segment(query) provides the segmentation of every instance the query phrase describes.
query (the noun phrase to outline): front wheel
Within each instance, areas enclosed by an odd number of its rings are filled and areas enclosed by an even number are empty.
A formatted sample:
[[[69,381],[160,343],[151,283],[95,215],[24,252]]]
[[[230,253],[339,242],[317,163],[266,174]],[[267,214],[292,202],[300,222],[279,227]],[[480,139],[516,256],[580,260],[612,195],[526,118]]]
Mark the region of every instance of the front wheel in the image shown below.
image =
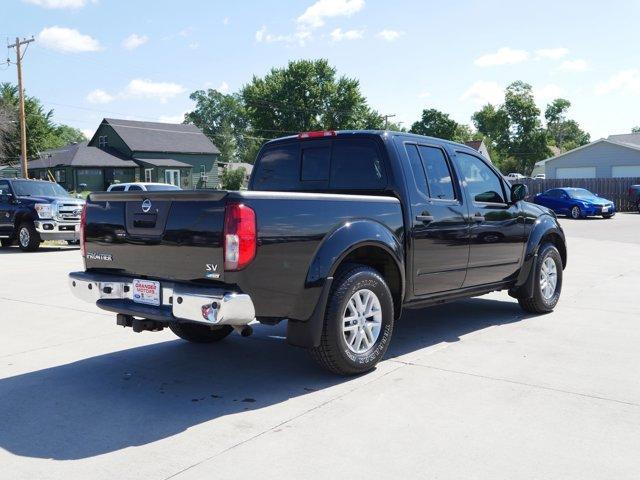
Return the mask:
[[[613,214],[609,214],[611,213],[607,214],[603,214],[602,216],[604,219],[608,219],[612,218]]]
[[[233,327],[226,325],[215,327],[193,323],[173,323],[168,326],[172,332],[179,337],[190,342],[197,343],[211,343],[222,340],[226,337],[233,331]]]
[[[338,275],[327,303],[320,346],[310,349],[311,356],[322,366],[332,372],[342,375],[355,375],[371,370],[382,358],[390,344],[394,323],[394,307],[391,293],[384,279],[379,272],[367,266],[353,265],[343,271]]]
[[[25,222],[20,225],[18,232],[18,243],[21,250],[27,252],[31,252],[36,250],[39,248],[41,241],[40,237],[32,222]]]
[[[571,208],[570,214],[571,218],[575,219],[579,219],[583,217],[582,211],[581,211],[580,207],[576,205]]]
[[[562,286],[562,278],[563,274],[562,265],[562,260],[559,252],[553,244],[548,243],[541,246],[535,263],[530,274],[533,275],[533,296],[524,298],[518,298],[519,305],[526,311],[532,313],[547,313],[552,311],[558,303]]]

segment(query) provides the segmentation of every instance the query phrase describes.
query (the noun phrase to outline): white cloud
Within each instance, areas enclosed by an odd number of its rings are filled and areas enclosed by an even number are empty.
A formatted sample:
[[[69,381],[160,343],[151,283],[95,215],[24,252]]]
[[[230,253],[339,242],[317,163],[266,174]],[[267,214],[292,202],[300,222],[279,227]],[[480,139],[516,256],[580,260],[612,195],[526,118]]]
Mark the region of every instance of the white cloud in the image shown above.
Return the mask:
[[[567,60],[562,62],[558,69],[562,71],[573,72],[580,72],[584,71],[588,69],[588,65],[587,61],[580,59],[574,60]]]
[[[104,104],[112,102],[116,98],[101,89],[95,89],[88,94],[86,98],[88,102],[96,104]]]
[[[386,41],[392,42],[393,41],[397,40],[400,36],[404,34],[404,32],[400,31],[393,30],[387,29],[383,29],[385,30],[380,31],[376,36]]]
[[[122,45],[125,49],[130,50],[135,49],[144,44],[148,42],[149,38],[145,35],[138,35],[134,33],[129,36],[123,40]]]
[[[187,37],[191,35],[194,29],[194,28],[190,26],[183,29],[179,32],[179,35],[183,37]]]
[[[364,7],[364,0],[319,0],[307,8],[297,19],[298,24],[303,25],[308,28],[317,28],[323,26],[326,18],[342,16],[350,16],[359,11]]]
[[[497,82],[489,81],[478,81],[473,84],[460,96],[460,100],[464,101],[469,100],[478,105],[484,105],[488,103],[497,104],[503,100],[504,96],[504,92]]]
[[[423,91],[418,94],[418,98],[425,99],[423,98],[427,98],[431,96],[431,93],[427,91]]]
[[[161,115],[158,119],[158,121],[164,123],[168,123],[179,124],[184,122],[184,118],[186,113],[188,113],[188,111],[186,111],[182,113],[177,115]]]
[[[87,0],[23,0],[23,2],[39,6],[50,9],[63,9],[67,8],[72,9],[82,8],[88,3]]]
[[[228,25],[230,20],[229,17],[224,17],[223,22],[222,20],[223,25]]]
[[[188,47],[191,49],[198,49],[200,45],[199,42],[193,42],[188,45]]]
[[[483,55],[476,59],[474,62],[475,66],[484,67],[513,64],[519,63],[525,61],[529,58],[529,53],[524,50],[513,49],[508,47],[502,47],[496,52]]]
[[[534,97],[537,102],[541,104],[545,104],[549,101],[559,97],[563,94],[562,88],[557,85],[553,84],[548,84],[541,87],[533,87],[533,91]]]
[[[601,95],[607,94],[616,91],[621,91],[630,94],[640,94],[640,70],[636,69],[629,69],[620,71],[610,77],[607,81],[601,82],[597,85],[595,90],[596,94]]]
[[[95,129],[81,129],[82,132],[89,141],[93,136],[95,132]]]
[[[558,60],[565,56],[569,53],[569,49],[562,47],[557,48],[539,49],[535,51],[535,55],[537,59],[545,59]]]
[[[222,81],[215,90],[216,90],[221,93],[226,94],[230,91],[230,88],[227,82],[226,81]]]
[[[98,41],[90,36],[81,34],[78,30],[67,28],[54,26],[44,28],[38,35],[38,43],[46,48],[66,53],[89,52],[103,49]]]
[[[342,32],[341,28],[337,28],[330,33],[331,40],[335,42],[339,42],[343,40],[351,40],[362,39],[364,34],[364,30],[349,30]]]
[[[145,79],[132,79],[125,89],[124,94],[125,96],[145,98],[155,98],[164,103],[169,99],[184,92],[185,88],[181,85],[170,82],[155,82]]]
[[[278,43],[278,42],[291,44],[296,43],[303,45],[311,38],[311,33],[309,30],[299,29],[295,33],[287,35],[277,35],[269,33],[266,26],[262,26],[255,34],[255,40],[259,43]]]

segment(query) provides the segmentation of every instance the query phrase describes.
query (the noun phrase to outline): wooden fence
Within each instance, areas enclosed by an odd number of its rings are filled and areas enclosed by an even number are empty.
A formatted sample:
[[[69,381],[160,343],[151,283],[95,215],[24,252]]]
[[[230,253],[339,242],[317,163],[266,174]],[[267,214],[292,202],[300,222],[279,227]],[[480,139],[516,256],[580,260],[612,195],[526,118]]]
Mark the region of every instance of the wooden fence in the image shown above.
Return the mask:
[[[535,195],[552,188],[573,187],[580,188],[584,188],[594,193],[603,198],[611,200],[615,203],[617,211],[629,211],[629,195],[628,190],[631,185],[640,185],[640,177],[633,178],[599,178],[577,179],[529,179],[515,180],[511,183],[525,183],[528,187],[530,196],[527,200],[532,200]]]

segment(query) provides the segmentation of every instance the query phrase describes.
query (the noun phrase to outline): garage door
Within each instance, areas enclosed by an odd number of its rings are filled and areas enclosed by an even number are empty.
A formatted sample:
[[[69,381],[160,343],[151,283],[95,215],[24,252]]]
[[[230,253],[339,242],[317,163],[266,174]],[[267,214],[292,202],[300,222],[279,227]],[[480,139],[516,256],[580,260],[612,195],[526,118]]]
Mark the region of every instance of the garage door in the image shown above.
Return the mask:
[[[640,177],[640,165],[633,166],[612,166],[612,177],[617,178]]]
[[[581,178],[596,178],[596,167],[574,167],[570,168],[566,168],[557,168],[556,173],[556,178],[560,179]]]

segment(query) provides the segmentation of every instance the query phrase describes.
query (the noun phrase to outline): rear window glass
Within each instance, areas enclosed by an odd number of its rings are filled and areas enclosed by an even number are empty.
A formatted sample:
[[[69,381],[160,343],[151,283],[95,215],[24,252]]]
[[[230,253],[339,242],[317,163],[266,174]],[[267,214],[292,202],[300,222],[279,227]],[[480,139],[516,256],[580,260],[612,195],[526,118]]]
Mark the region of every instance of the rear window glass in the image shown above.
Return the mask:
[[[300,163],[298,143],[294,143],[276,146],[272,148],[268,148],[263,152],[255,173],[254,188],[261,190],[295,190],[299,182],[299,171]]]
[[[349,189],[372,190],[381,189],[386,186],[386,177],[383,164],[375,144],[372,140],[364,139],[354,139],[350,140],[337,140],[333,142],[330,188],[335,189]]]
[[[264,150],[258,160],[253,180],[253,190],[307,191],[368,190],[380,190],[386,188],[387,180],[383,162],[374,140],[358,138],[324,140],[320,142],[304,141],[295,143],[275,145]]]
[[[331,147],[320,147],[318,148],[303,148],[302,153],[302,160],[301,181],[325,181],[329,179],[329,175],[331,154]]]

